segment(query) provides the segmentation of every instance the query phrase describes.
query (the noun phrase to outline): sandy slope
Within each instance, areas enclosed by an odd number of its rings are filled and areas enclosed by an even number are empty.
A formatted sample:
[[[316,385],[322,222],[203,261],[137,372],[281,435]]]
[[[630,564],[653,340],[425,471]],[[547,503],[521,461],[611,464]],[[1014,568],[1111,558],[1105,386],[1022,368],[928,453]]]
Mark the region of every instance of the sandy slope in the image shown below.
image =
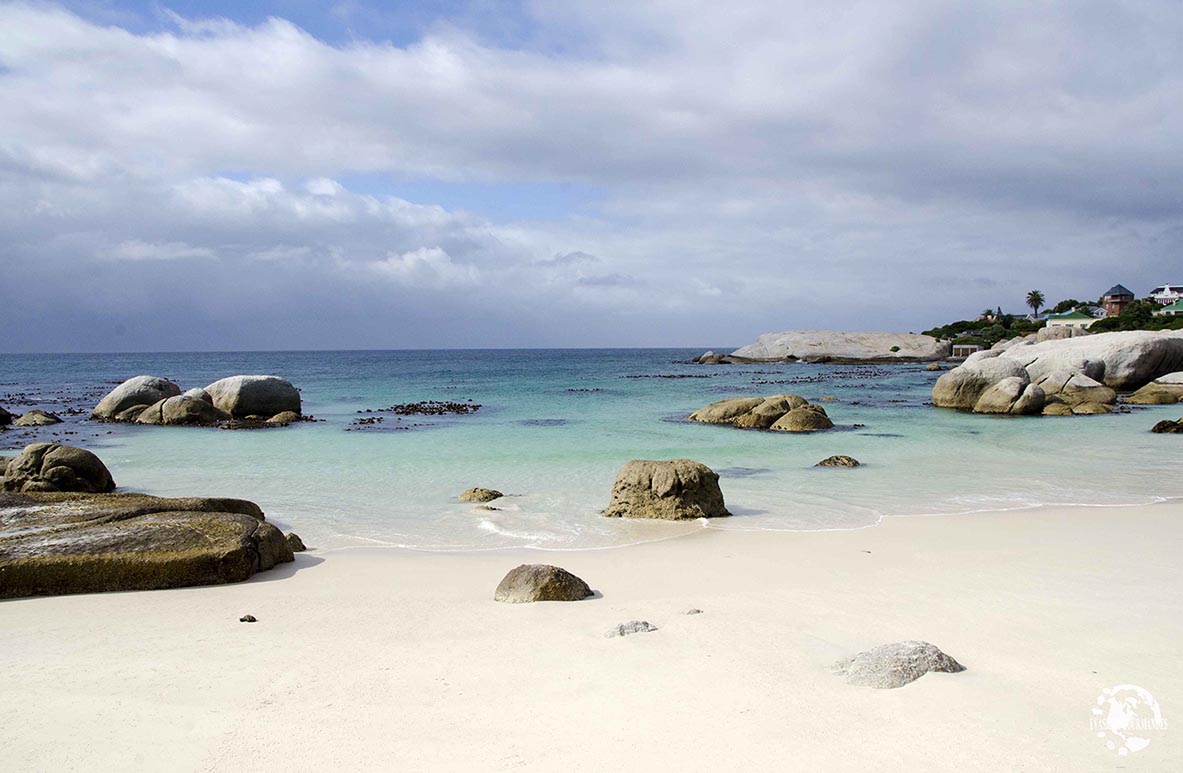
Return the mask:
[[[299,556],[297,565],[237,586],[0,602],[0,769],[308,770],[329,769],[1048,770],[1183,770],[1183,503],[1155,506],[894,520],[860,532],[798,534],[720,531],[626,549],[562,553],[423,554],[401,551],[347,551]],[[969,667],[962,675],[931,674],[900,690],[850,687],[827,670],[837,657],[905,637],[930,640]],[[1089,729],[1090,711],[1102,687],[1133,682],[1155,694],[1171,727],[1156,734],[1149,748],[1121,761]],[[490,599],[503,572],[521,562],[558,563],[584,577],[603,597],[570,604],[502,605]],[[604,631],[631,618],[651,621],[659,631],[607,640]],[[254,625],[237,622],[248,611],[260,619]]]

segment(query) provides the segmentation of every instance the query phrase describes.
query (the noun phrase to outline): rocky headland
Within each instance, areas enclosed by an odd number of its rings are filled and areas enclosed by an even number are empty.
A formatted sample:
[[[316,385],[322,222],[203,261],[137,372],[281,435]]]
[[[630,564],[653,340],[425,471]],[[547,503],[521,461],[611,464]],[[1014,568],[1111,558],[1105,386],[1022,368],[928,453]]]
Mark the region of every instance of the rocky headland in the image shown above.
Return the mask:
[[[708,352],[697,359],[702,364],[794,361],[850,363],[877,362],[926,362],[947,358],[951,351],[950,343],[926,335],[882,332],[854,332],[807,330],[793,330],[760,335],[754,343],[742,347],[727,355]]]

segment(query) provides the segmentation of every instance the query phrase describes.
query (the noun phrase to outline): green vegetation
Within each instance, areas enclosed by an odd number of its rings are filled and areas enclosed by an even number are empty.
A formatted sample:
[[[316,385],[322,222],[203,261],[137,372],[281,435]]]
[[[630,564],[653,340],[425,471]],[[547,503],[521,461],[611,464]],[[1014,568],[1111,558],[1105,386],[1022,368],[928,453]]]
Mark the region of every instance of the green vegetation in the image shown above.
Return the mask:
[[[1033,322],[1024,318],[1017,318],[1007,313],[990,319],[964,320],[927,330],[922,333],[941,339],[950,340],[958,344],[975,344],[988,348],[999,341],[1036,332],[1047,324],[1043,321]]]
[[[1151,299],[1134,300],[1124,308],[1120,315],[1099,320],[1091,325],[1089,329],[1092,333],[1132,330],[1183,330],[1183,317],[1155,316],[1154,312],[1163,307]]]

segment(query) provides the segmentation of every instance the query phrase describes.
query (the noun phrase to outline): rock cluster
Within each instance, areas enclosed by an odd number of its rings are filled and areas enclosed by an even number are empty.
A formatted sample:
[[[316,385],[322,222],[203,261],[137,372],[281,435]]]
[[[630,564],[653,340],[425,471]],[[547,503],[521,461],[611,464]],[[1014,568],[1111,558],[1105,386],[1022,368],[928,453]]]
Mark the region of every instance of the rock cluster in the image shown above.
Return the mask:
[[[128,379],[105,396],[92,411],[92,418],[105,421],[136,423],[141,425],[262,427],[286,425],[301,418],[301,400],[298,390],[286,380],[275,376],[249,375],[233,376],[219,380],[203,388],[194,388],[182,393],[179,385],[160,377],[143,375]]]
[[[718,481],[720,476],[705,465],[688,459],[678,459],[670,461],[632,460],[624,465],[618,474],[611,493],[611,502],[602,514],[608,517],[647,518],[669,520],[678,520],[729,516]]]
[[[930,643],[922,641],[903,641],[879,646],[833,664],[834,672],[845,677],[848,684],[883,689],[898,688],[910,683],[930,672],[958,673],[964,671],[965,667]]]
[[[521,565],[510,571],[501,581],[495,590],[494,601],[509,603],[525,603],[541,601],[575,601],[584,599],[594,595],[587,583],[573,574],[561,568],[549,565],[535,564],[537,565]]]
[[[933,405],[985,413],[1064,415],[1090,415],[1110,412],[1117,400],[1117,391],[1143,387],[1130,398],[1130,402],[1176,402],[1183,393],[1183,373],[1175,374],[1183,365],[1183,331],[1128,331],[1067,338],[1036,343],[1023,339],[1008,346],[974,353],[960,366],[940,376],[933,388]]]
[[[834,428],[823,406],[809,403],[799,395],[783,394],[767,397],[731,398],[715,402],[690,414],[689,420],[715,424],[728,424],[739,429],[761,429],[790,432],[809,432]]]

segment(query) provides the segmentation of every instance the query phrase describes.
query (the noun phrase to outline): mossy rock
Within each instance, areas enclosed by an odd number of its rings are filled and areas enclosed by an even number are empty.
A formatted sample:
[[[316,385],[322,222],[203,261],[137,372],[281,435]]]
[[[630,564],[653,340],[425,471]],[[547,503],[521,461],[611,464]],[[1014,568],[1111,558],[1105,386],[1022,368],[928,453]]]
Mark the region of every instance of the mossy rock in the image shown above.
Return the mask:
[[[293,559],[292,548],[280,530],[265,521],[259,506],[245,500],[218,498],[161,498],[136,494],[40,493],[0,494],[0,598],[96,592],[155,589],[236,582]]]

